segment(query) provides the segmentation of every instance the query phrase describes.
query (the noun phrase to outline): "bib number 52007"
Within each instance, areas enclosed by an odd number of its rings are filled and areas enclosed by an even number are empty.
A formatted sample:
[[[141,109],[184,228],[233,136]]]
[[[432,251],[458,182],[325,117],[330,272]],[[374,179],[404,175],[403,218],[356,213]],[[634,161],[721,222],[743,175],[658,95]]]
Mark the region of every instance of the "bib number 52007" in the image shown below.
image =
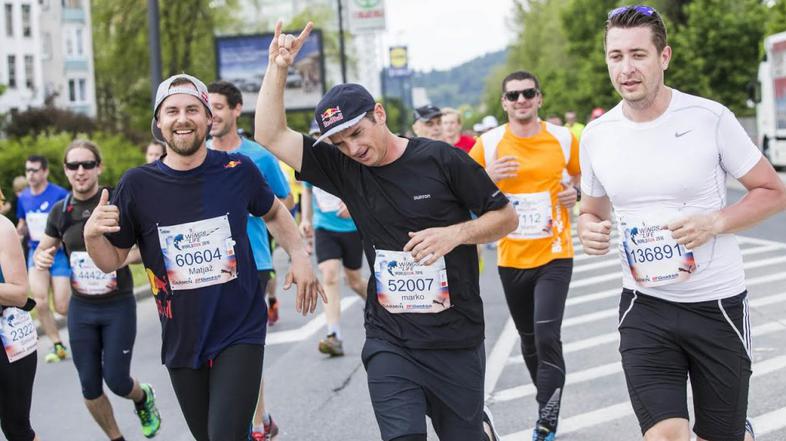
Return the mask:
[[[374,267],[376,283],[377,298],[381,306],[391,313],[436,313],[441,312],[451,307],[451,302],[444,256],[431,265],[421,265],[413,259],[410,253],[401,251],[377,250]]]

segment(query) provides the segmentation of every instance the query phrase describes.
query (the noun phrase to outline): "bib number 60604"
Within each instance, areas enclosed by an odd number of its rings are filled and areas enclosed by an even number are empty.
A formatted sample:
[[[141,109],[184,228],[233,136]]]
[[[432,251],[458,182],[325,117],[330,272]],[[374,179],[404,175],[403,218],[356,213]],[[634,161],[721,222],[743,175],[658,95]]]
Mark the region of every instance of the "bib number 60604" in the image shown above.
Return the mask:
[[[191,252],[187,252],[182,254],[177,254],[175,257],[175,264],[181,267],[193,265],[199,265],[203,263],[208,263],[214,261],[214,260],[219,261],[222,256],[218,247],[213,250],[207,250]]]

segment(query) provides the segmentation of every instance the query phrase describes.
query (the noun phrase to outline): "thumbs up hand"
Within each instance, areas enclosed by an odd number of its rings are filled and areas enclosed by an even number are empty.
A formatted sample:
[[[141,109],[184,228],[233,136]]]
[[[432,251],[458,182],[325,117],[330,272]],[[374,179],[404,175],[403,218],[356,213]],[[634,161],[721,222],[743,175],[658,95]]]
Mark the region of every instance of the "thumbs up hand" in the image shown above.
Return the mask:
[[[119,220],[119,208],[109,203],[109,193],[107,189],[102,189],[99,203],[93,211],[85,226],[84,232],[85,238],[96,238],[108,233],[112,233],[120,231]]]
[[[36,269],[41,270],[48,270],[52,266],[54,261],[54,257],[57,247],[53,246],[46,249],[39,249],[35,252],[34,257],[34,261]]]

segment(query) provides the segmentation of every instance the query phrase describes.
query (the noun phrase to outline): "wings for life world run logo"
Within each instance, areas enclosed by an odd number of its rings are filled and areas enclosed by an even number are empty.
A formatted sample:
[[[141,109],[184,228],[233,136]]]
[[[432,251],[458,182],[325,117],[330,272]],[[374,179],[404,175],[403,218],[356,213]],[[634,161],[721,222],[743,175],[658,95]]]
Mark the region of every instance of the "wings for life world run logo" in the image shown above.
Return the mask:
[[[328,108],[321,113],[321,118],[323,125],[323,127],[327,128],[331,126],[337,122],[342,121],[344,118],[339,106]]]

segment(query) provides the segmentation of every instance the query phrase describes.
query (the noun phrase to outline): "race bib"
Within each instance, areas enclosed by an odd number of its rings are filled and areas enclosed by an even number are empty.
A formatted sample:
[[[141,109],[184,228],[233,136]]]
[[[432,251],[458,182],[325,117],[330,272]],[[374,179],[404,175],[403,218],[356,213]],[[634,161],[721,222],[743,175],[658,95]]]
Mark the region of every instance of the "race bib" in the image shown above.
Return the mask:
[[[75,251],[70,253],[70,264],[72,272],[71,277],[71,284],[73,289],[81,294],[90,295],[98,295],[107,294],[117,289],[118,284],[116,271],[107,274],[98,268],[93,261],[85,251]]]
[[[338,211],[342,202],[339,198],[317,187],[312,187],[313,194],[318,207],[322,212],[334,212]]]
[[[35,352],[37,348],[37,333],[35,325],[29,313],[26,311],[13,307],[8,307],[3,309],[0,326],[0,339],[6,352],[9,362],[14,362],[27,356]]]
[[[389,313],[439,313],[451,307],[446,267],[443,256],[433,264],[429,266],[418,264],[409,252],[381,250],[377,250],[374,268],[378,301]]]
[[[40,241],[44,238],[46,223],[47,223],[48,213],[27,213],[25,218],[27,225],[31,241]]]
[[[519,225],[516,231],[510,233],[507,237],[513,239],[539,239],[553,236],[552,228],[553,226],[551,196],[549,192],[541,192],[538,193],[506,194],[515,209],[519,218]]]
[[[226,283],[237,278],[237,264],[228,216],[224,215],[210,219],[171,226],[158,227],[159,239],[170,285],[173,291],[197,289],[203,287]]]
[[[623,246],[633,279],[643,287],[656,287],[685,281],[689,279],[691,274],[696,270],[696,263],[692,252],[676,242],[667,226],[666,222],[619,217],[619,226],[623,240]]]

